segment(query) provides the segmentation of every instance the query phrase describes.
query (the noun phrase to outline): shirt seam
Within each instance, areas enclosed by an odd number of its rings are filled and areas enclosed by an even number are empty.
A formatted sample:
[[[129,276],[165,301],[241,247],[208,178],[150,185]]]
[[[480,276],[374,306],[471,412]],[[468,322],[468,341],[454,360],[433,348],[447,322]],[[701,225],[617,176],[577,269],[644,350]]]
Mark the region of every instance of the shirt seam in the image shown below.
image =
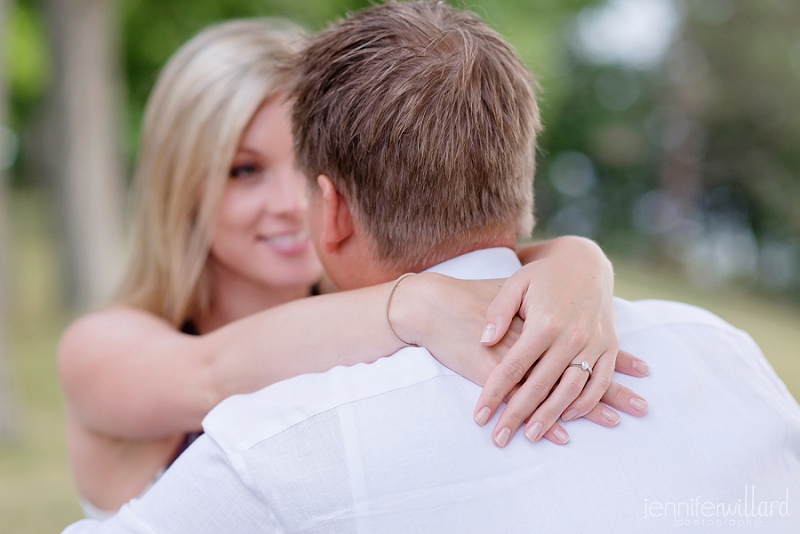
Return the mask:
[[[330,412],[348,404],[381,396],[396,391],[410,387],[419,385],[438,378],[463,378],[448,369],[449,373],[440,373],[411,384],[407,384],[382,391],[381,392],[347,400],[315,413],[308,417],[302,420],[285,427],[278,432],[261,438],[249,446],[242,448],[237,447],[233,449],[235,452],[240,453],[250,450],[265,440],[272,439],[288,431],[297,426],[306,422],[314,417]],[[222,447],[222,444],[212,435],[215,441]]]

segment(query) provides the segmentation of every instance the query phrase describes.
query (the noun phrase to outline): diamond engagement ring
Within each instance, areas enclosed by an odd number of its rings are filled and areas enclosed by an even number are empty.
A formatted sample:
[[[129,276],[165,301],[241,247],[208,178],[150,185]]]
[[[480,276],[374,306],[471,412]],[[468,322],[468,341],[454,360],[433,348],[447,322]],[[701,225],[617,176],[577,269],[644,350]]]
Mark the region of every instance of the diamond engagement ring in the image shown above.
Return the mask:
[[[590,365],[587,361],[583,361],[580,363],[572,363],[568,365],[568,369],[570,367],[578,367],[583,370],[587,372],[590,378],[592,374],[592,369]]]

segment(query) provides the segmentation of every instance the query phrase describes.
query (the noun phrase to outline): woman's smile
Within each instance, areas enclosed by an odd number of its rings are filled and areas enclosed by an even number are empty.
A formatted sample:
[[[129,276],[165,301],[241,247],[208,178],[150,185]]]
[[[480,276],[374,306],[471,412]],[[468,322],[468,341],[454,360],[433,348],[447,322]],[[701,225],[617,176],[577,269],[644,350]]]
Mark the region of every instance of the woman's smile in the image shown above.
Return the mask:
[[[307,230],[298,230],[300,231],[276,233],[264,235],[258,235],[257,238],[258,243],[268,246],[273,252],[288,256],[292,256],[305,253],[311,248],[311,241]]]

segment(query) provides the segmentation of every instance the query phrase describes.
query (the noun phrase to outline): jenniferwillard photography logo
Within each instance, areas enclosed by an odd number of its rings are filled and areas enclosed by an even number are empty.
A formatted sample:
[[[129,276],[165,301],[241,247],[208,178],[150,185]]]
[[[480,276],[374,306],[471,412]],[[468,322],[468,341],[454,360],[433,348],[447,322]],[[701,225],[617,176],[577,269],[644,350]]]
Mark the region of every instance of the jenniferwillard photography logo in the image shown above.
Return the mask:
[[[744,486],[743,497],[735,501],[723,502],[710,501],[698,496],[682,502],[669,502],[645,499],[644,506],[644,520],[665,519],[674,521],[675,527],[756,527],[768,527],[771,521],[791,516],[793,512],[788,488],[780,499],[768,500],[757,494],[756,486]]]

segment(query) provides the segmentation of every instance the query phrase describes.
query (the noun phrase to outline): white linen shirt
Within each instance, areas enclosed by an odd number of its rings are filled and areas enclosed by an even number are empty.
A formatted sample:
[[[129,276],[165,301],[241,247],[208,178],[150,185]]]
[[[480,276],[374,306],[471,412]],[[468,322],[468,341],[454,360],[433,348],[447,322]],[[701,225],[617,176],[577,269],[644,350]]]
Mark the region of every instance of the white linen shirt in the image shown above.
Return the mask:
[[[644,379],[614,376],[649,400],[650,412],[640,419],[623,414],[621,423],[611,430],[582,420],[567,423],[572,439],[565,447],[542,441],[531,444],[520,431],[504,450],[493,445],[489,436],[497,417],[485,427],[476,426],[471,416],[481,388],[443,367],[423,348],[408,348],[372,364],[362,364],[289,379],[252,394],[230,397],[204,419],[205,433],[173,465],[146,495],[125,505],[116,517],[103,523],[84,519],[65,532],[218,533],[583,533],[672,532],[683,527],[690,531],[756,527],[771,533],[800,533],[800,408],[748,335],[700,308],[662,301],[616,301],[621,347],[648,361],[652,373]],[[472,252],[448,261],[431,270],[461,278],[509,277],[520,265],[512,249],[497,248]]]

